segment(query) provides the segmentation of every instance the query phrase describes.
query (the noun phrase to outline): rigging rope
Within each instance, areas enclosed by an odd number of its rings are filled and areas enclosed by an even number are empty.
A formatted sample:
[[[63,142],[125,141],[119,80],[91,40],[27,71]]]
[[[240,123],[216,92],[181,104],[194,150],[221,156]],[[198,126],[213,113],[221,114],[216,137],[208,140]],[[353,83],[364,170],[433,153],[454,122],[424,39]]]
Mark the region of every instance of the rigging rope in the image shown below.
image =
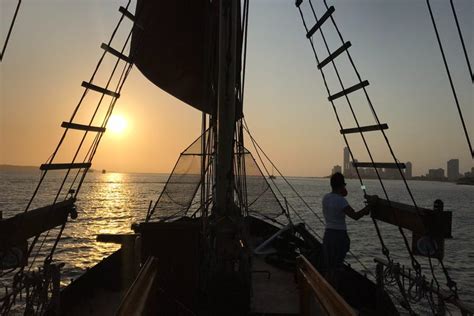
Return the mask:
[[[133,64],[126,62],[116,86],[114,92],[119,94],[129,74]],[[103,133],[98,133],[87,153],[84,160],[91,162],[95,154]],[[45,259],[46,264],[50,262],[66,224],[62,224],[58,234],[55,239],[52,247]],[[40,179],[24,212],[28,211],[40,188],[47,173],[46,169],[41,175]],[[27,270],[31,270],[51,230],[48,230],[43,236],[42,241],[36,251],[33,259]],[[116,103],[118,97],[113,97],[110,103],[106,114],[102,123],[102,127],[105,127]],[[47,163],[52,163],[64,140],[69,129],[66,128],[56,148],[53,153],[48,159]],[[53,205],[57,202],[71,170],[72,169],[68,169],[54,199]],[[86,87],[70,119],[71,124],[88,91]],[[94,70],[89,82],[92,82],[102,63],[107,52],[105,50]],[[124,19],[124,15],[122,14],[118,23],[112,33],[108,45],[109,47],[116,34],[119,27]],[[107,82],[106,89],[109,86],[120,62],[118,57]],[[87,172],[88,168],[84,168],[82,176],[75,191],[74,199],[76,198]],[[35,237],[28,250],[27,255],[29,257],[41,234]],[[94,112],[93,116],[89,123],[91,125],[104,97],[103,93]],[[86,130],[72,161],[73,163],[77,156],[87,134]],[[123,53],[131,37],[135,24],[128,35],[121,51]],[[22,266],[14,278],[21,280],[25,267],[26,266]],[[69,194],[82,168],[81,168],[75,176],[70,188],[65,197]],[[131,2],[129,0],[126,6],[127,10]]]
[[[265,152],[256,141],[250,131],[246,121],[244,117],[244,128],[250,138],[253,145],[261,163],[267,175],[270,175],[267,168],[265,163],[261,157],[260,151],[263,155],[277,172],[279,175],[313,215],[318,219],[320,223],[324,226],[324,222],[317,212],[312,209],[312,208],[287,179],[280,171],[277,167]],[[373,277],[375,278],[375,276],[371,270],[349,249],[349,254],[358,262],[361,267]],[[295,215],[304,223],[306,222],[302,217],[291,204],[287,204]],[[284,194],[282,192],[279,188],[274,179],[270,178],[273,185],[276,189],[280,195],[280,196],[284,198]],[[320,235],[312,226],[308,225],[308,227],[322,242],[322,238]]]
[[[389,141],[382,129],[381,131],[392,156],[414,205],[416,209],[417,207],[416,203],[402,171],[395,156]],[[402,228],[399,226],[399,231],[404,241],[405,246],[410,256],[412,264],[417,273],[421,273],[421,267],[412,253],[408,240]],[[391,261],[388,249],[381,238],[381,234],[374,218],[373,219],[378,236],[382,246],[382,251],[386,256],[389,261]],[[364,86],[363,90],[371,110],[378,125],[381,125],[372,103]],[[360,83],[363,81],[348,50],[345,51],[348,57]],[[374,167],[377,177],[387,200],[390,203],[389,197],[377,168]],[[362,131],[358,132],[362,138],[365,147],[372,163],[374,165],[374,160]],[[359,124],[348,95],[346,93],[345,97],[358,128],[361,129]],[[331,61],[342,89],[342,90],[346,90],[343,84],[334,60]],[[342,43],[344,43],[344,40],[340,31],[331,14],[330,18],[337,32]],[[319,59],[311,36],[309,39],[315,57],[318,64],[319,64]],[[330,50],[323,32],[322,28],[319,29],[328,53],[331,54]],[[337,110],[333,101],[331,100],[332,106],[338,120],[341,130],[343,129]],[[328,94],[331,95],[323,69],[320,67],[320,73],[322,74]],[[365,195],[366,195],[365,187],[364,185],[357,166],[355,166],[357,174]],[[355,160],[350,145],[343,133],[344,140],[354,162]],[[298,8],[307,34],[308,30],[301,7]],[[317,23],[318,19],[311,0],[309,0],[310,8]],[[326,8],[329,9],[326,1],[324,1]]]
[[[459,23],[456,11],[454,5],[453,0],[450,0],[450,3],[453,14],[455,21],[458,33],[460,39],[468,69],[468,70],[470,74],[472,83],[474,83],[474,73],[473,73],[471,65],[467,51],[464,40]]]
[[[396,158],[392,147],[384,130],[382,129],[381,131],[389,150],[403,180],[407,191],[419,215],[419,211],[416,202],[398,162]],[[410,255],[413,266],[419,277],[421,274],[421,266],[413,255],[403,229],[399,226],[399,230],[403,238],[406,248]],[[384,243],[377,222],[373,219],[377,234],[381,243],[383,252],[391,262],[388,249]],[[378,117],[365,87],[366,86],[361,86],[373,115],[378,125],[380,125],[380,121]],[[349,51],[346,49],[346,53],[360,83],[362,83],[362,79],[360,75]],[[342,44],[344,44],[344,40],[340,31],[332,15],[329,15],[330,19],[337,32]],[[309,39],[316,60],[319,65],[319,60],[311,36]],[[376,167],[375,169],[380,183],[389,203],[390,201],[383,185],[382,180],[379,175]],[[297,5],[306,31],[308,34],[308,29],[301,8]],[[334,61],[334,59],[331,60],[337,76],[343,90],[344,88]],[[323,69],[319,68],[321,73],[328,93],[330,95],[329,89]],[[321,27],[319,29],[323,38],[328,54],[331,54]],[[447,270],[443,270],[449,283],[455,288],[455,283],[449,277]],[[359,129],[360,128],[346,93],[346,99]],[[343,133],[344,140],[349,150],[350,155],[354,161],[354,158],[351,149],[344,134]],[[331,101],[334,110],[339,124],[342,130],[342,125],[333,102]],[[313,15],[317,22],[318,20],[311,0],[309,2]],[[359,181],[362,182],[357,166],[355,166]],[[370,151],[366,146],[368,153],[373,164],[372,157]],[[329,7],[326,0],[324,1],[325,6],[328,11]],[[365,141],[363,134],[360,132],[365,144],[366,145]],[[459,27],[458,29],[461,39],[462,37]],[[444,265],[440,259],[440,261],[443,267]]]
[[[442,57],[445,68],[449,81],[451,89],[455,102],[461,122],[465,136],[467,141],[470,152],[472,158],[474,158],[474,151],[469,135],[464,118],[460,104],[455,87],[451,74],[442,43],[440,37],[435,19],[433,13],[430,2],[430,0],[426,0],[426,2],[435,33],[438,44]],[[462,44],[463,42],[462,37],[454,8],[452,6],[454,15],[455,15],[456,23],[458,27],[458,31],[461,38]],[[467,53],[464,49],[465,54],[467,59]],[[472,77],[472,69],[471,72],[471,79]],[[470,67],[468,58],[467,60]],[[463,43],[463,48],[465,49],[464,45]]]
[[[18,13],[22,0],[18,0],[18,1],[13,17],[7,34],[2,50],[0,54],[0,62],[2,61],[5,54],[6,49],[12,32],[16,19]]]

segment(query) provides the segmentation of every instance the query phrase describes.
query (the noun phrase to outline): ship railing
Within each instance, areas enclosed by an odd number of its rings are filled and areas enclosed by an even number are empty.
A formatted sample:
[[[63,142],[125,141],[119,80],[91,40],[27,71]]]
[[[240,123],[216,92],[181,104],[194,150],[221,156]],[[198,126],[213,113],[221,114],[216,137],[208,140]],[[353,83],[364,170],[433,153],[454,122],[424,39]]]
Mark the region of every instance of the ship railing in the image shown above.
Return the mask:
[[[117,316],[134,316],[152,314],[154,305],[153,302],[156,299],[158,288],[157,278],[158,274],[158,259],[150,256],[140,270],[135,280],[126,293],[116,313]]]
[[[380,289],[384,289],[387,276],[389,276],[404,286],[411,288],[417,287],[419,293],[425,293],[431,297],[437,298],[437,313],[440,315],[446,315],[446,303],[457,307],[462,316],[474,315],[474,306],[462,301],[450,291],[443,289],[438,286],[435,286],[433,281],[430,282],[423,277],[421,278],[417,278],[415,273],[412,273],[411,269],[397,263],[391,263],[381,258],[374,258],[376,265],[376,275],[377,287]]]
[[[337,292],[313,266],[304,256],[299,256],[296,261],[297,265],[297,271],[298,283],[300,290],[300,315],[329,315],[352,316],[356,315],[355,311]]]

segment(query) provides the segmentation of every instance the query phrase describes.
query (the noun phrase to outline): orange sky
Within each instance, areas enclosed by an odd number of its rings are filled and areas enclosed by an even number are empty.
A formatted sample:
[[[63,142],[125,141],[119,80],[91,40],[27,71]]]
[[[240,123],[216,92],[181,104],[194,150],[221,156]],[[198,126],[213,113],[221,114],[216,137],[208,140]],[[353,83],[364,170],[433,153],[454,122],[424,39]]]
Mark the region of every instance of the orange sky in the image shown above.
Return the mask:
[[[369,90],[382,121],[390,126],[388,133],[400,161],[413,161],[415,174],[425,174],[428,168],[446,167],[447,159],[460,158],[462,172],[472,166],[436,43],[423,1],[404,1],[394,4],[366,1],[357,6],[342,0],[334,1],[337,11],[336,17],[346,38],[353,43],[352,51],[361,72],[371,83]],[[117,9],[121,1],[45,1],[24,1],[4,60],[0,65],[0,164],[40,165],[50,156],[62,133],[61,122],[68,120],[83,90],[79,83],[89,78],[101,52],[100,43],[106,42],[119,16]],[[328,175],[333,165],[342,163],[343,141],[301,25],[292,1],[255,1],[251,8],[245,113],[254,137],[287,175],[320,176]],[[200,133],[201,114],[161,91],[134,69],[124,87],[115,112],[126,118],[127,126],[123,134],[106,133],[93,164],[93,168],[120,171],[145,172],[169,172],[180,154]],[[474,131],[473,86],[465,77],[464,66],[449,16],[444,17],[442,3],[436,3],[442,34],[451,46],[447,52],[453,67],[461,101],[471,133]],[[469,40],[473,38],[472,18],[467,12],[473,12],[472,1],[460,1],[460,19]],[[2,40],[16,0],[1,1],[1,30]],[[389,157],[381,139],[369,135],[378,161],[388,161]],[[372,125],[370,111],[359,106],[362,124]],[[56,162],[66,162],[72,155],[67,146]],[[359,161],[366,161],[360,142],[354,138],[355,149],[360,152]],[[343,117],[349,127],[353,127],[348,117]]]

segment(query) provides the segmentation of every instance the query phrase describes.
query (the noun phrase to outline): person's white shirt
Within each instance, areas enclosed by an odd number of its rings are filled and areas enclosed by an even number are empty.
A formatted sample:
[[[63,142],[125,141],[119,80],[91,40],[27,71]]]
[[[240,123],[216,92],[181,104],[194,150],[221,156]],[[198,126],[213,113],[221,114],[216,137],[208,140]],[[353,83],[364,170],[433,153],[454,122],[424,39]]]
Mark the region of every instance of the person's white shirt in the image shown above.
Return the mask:
[[[349,205],[346,199],[342,196],[336,193],[331,192],[325,195],[322,200],[323,212],[326,224],[326,229],[343,230],[347,230],[346,221],[345,222],[346,215],[344,209]]]

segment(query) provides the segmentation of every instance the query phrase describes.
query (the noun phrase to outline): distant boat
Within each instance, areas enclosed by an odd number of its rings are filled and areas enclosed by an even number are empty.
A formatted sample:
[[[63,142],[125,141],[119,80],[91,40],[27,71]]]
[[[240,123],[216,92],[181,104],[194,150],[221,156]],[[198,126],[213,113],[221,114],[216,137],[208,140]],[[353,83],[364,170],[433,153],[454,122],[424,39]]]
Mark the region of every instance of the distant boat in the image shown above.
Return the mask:
[[[272,168],[272,173],[267,177],[270,179],[276,179],[276,176],[274,175],[273,166]]]
[[[102,174],[106,174],[106,170],[104,169],[102,169]]]

